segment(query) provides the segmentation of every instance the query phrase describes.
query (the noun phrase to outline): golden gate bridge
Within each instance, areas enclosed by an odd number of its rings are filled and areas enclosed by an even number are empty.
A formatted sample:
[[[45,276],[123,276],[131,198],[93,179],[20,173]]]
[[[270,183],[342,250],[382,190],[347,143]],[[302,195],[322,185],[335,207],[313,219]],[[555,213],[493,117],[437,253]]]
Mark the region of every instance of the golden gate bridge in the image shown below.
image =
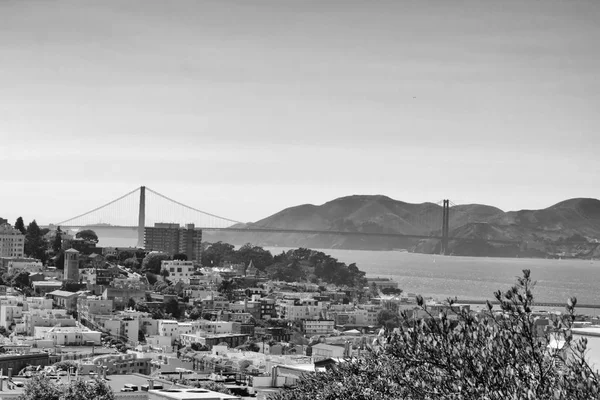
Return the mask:
[[[449,200],[443,200],[437,203],[430,203],[426,213],[408,214],[404,217],[407,227],[414,226],[414,232],[405,233],[362,231],[332,230],[290,229],[254,223],[245,223],[211,213],[189,206],[144,186],[141,186],[117,198],[91,210],[53,224],[65,228],[90,228],[107,227],[113,229],[128,229],[137,228],[138,240],[138,247],[144,247],[144,230],[147,225],[162,223],[194,224],[196,228],[205,231],[244,232],[263,233],[267,232],[293,234],[320,234],[354,236],[367,236],[397,238],[430,239],[441,240],[441,254],[447,254],[449,240],[473,242],[483,240],[478,239],[455,237],[450,236],[451,213],[462,212],[454,209],[456,205]],[[489,239],[484,242],[501,244],[520,245],[519,241]]]

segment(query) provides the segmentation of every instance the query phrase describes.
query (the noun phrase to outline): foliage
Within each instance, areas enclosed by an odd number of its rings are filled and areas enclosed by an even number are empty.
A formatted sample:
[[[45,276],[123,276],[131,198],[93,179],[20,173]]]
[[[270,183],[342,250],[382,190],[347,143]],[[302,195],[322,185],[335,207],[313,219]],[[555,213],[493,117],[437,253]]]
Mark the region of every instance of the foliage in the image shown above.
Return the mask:
[[[170,258],[168,254],[164,253],[156,252],[152,252],[145,256],[142,262],[142,271],[146,272],[150,272],[156,274],[160,274],[162,261],[169,260]]]
[[[216,382],[212,381],[207,381],[209,382],[204,382],[200,384],[200,388],[201,387],[205,389],[217,392],[227,394],[231,394],[231,393],[226,387],[223,383]]]
[[[76,281],[70,280],[63,281],[60,291],[61,290],[75,293],[76,292],[86,289],[87,285],[84,283],[80,283]]]
[[[147,280],[150,285],[154,285],[158,280],[158,276],[156,274],[150,273],[146,273],[145,275]]]
[[[574,341],[569,330],[574,318],[575,297],[569,300],[566,314],[562,316],[551,315],[551,331],[542,333],[536,329],[536,316],[532,311],[533,297],[532,290],[533,284],[528,270],[524,270],[516,285],[505,292],[496,291],[495,296],[500,303],[501,311],[495,314],[489,302],[487,311],[477,315],[461,310],[444,312],[418,320],[412,320],[405,314],[405,319],[397,334],[380,337],[379,343],[367,357],[360,359],[351,359],[326,372],[303,376],[296,387],[273,396],[273,400],[302,399],[418,399],[489,400],[512,399],[594,399],[599,397],[600,381],[585,361],[586,340]],[[417,302],[423,311],[428,311],[419,297]],[[548,346],[553,343],[561,343],[565,346]]]
[[[177,253],[173,255],[173,260],[186,261],[188,260],[188,258],[186,254],[182,253]]]
[[[97,379],[89,381],[80,380],[71,382],[66,384],[60,383],[56,383],[49,378],[42,375],[35,375],[26,382],[23,392],[18,398],[20,400],[79,400],[83,399],[96,400],[115,400],[115,395],[111,388],[107,383]]]
[[[235,261],[235,253],[234,246],[230,244],[221,242],[220,241],[210,245],[207,249],[202,252],[201,261],[202,265],[209,267],[215,267],[221,265],[222,262],[227,261]]]
[[[76,237],[77,238],[83,239],[84,241],[89,243],[96,244],[98,243],[99,239],[97,235],[93,230],[87,229],[77,232]]]
[[[137,260],[135,253],[130,251],[122,251],[118,253],[118,258],[120,262],[123,262],[128,259],[132,258],[136,258],[136,262]]]
[[[22,217],[20,216],[19,216],[16,221],[14,225],[14,228],[21,232],[21,234],[25,235],[26,233],[25,225]]]
[[[63,250],[60,250],[56,257],[54,264],[54,265],[57,269],[64,270],[65,255]]]
[[[9,332],[7,330],[4,326],[0,326],[0,335],[5,336],[3,337],[7,337],[9,336]]]
[[[261,247],[257,246],[248,243],[238,249],[235,253],[235,258],[236,262],[242,263],[247,266],[251,261],[256,268],[260,271],[264,271],[266,267],[273,263],[273,257],[270,251],[266,250]]]
[[[128,302],[127,307],[131,309],[133,309],[137,306],[136,305],[135,299],[130,297],[128,300]]]
[[[168,278],[170,275],[169,271],[165,268],[163,268],[160,272],[160,274],[163,278],[164,279]]]
[[[386,309],[384,309],[378,312],[377,321],[378,325],[383,326],[388,329],[391,329],[399,327],[401,323],[399,314]]]
[[[146,338],[144,333],[140,328],[138,331],[138,340],[140,343],[144,343],[146,342]]]
[[[190,346],[192,350],[197,351],[209,351],[209,348],[206,346],[200,343],[195,343],[195,342],[190,345]]]
[[[67,371],[72,370],[73,372],[77,370],[79,366],[76,362],[69,360],[65,360],[67,361],[60,361],[52,365],[58,370],[61,371]]]
[[[201,311],[198,307],[194,307],[189,313],[188,318],[192,320],[196,320],[200,318],[201,316]]]
[[[401,295],[403,292],[403,290],[399,288],[394,288],[388,287],[390,288],[385,288],[381,289],[381,292],[386,295]]]
[[[28,226],[26,230],[25,237],[25,244],[24,248],[25,254],[35,258],[39,259],[43,262],[47,261],[46,260],[46,252],[47,244],[37,223],[34,219]]]
[[[16,270],[11,273],[7,272],[3,274],[2,279],[4,283],[12,287],[19,289],[19,290],[28,292],[31,290],[29,278],[29,273],[24,271]]]
[[[60,227],[58,227],[56,232],[52,246],[52,251],[53,249],[54,253],[58,253],[61,250],[62,246],[62,233],[60,229]]]
[[[138,269],[140,264],[139,263],[138,259],[134,257],[130,257],[122,261],[122,266],[128,268],[134,269]]]
[[[180,314],[180,310],[178,301],[175,299],[171,299],[166,302],[165,307],[165,312],[172,315],[175,318],[179,318]]]

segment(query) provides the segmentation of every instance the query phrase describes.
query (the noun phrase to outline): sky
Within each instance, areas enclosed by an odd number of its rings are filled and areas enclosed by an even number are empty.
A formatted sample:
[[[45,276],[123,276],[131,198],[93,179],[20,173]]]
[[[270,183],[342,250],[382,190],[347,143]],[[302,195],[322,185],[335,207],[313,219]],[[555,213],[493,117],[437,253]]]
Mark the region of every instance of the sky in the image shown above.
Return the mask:
[[[1,0],[0,9],[0,218],[57,222],[89,210],[143,185],[199,209],[240,221],[256,221],[291,205],[320,204],[338,197],[356,194],[380,194],[412,203],[449,199],[457,204],[482,203],[508,210],[543,208],[571,197],[600,197],[598,150],[600,146],[600,2],[592,0],[506,0],[502,1],[428,0],[200,0],[56,1]]]

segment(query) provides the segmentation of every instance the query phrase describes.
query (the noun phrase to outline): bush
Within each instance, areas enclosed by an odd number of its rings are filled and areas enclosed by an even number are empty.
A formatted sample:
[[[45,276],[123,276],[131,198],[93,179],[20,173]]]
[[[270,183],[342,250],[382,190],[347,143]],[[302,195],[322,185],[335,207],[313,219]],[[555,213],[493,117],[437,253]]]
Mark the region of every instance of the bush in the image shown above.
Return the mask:
[[[296,387],[272,396],[273,400],[302,399],[400,399],[421,400],[451,399],[455,400],[554,399],[560,400],[581,399],[598,399],[600,387],[598,377],[585,361],[586,340],[573,341],[570,330],[574,317],[575,298],[570,299],[565,316],[551,316],[550,331],[538,333],[536,322],[537,318],[532,311],[533,298],[532,289],[534,285],[528,270],[524,270],[516,285],[504,293],[497,291],[494,296],[500,302],[501,312],[493,312],[491,303],[483,314],[477,315],[464,311],[442,313],[417,320],[408,318],[406,314],[398,333],[391,335],[382,335],[367,357],[360,359],[350,359],[329,371],[303,376]],[[422,298],[418,298],[419,306],[427,312]]]

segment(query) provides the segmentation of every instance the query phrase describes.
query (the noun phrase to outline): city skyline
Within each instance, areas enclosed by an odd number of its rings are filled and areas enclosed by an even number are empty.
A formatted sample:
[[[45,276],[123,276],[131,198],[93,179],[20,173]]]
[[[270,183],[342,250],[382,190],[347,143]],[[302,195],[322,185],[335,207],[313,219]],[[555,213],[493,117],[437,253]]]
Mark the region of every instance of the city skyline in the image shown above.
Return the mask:
[[[436,202],[446,197],[456,203],[482,203],[508,210],[544,208],[571,197],[600,197],[594,180],[600,173],[595,151],[599,147],[600,57],[593,49],[600,34],[600,4],[556,1],[458,2],[358,1],[337,2],[252,1],[167,2],[154,0],[123,3],[111,1],[91,5],[74,1],[42,2],[0,2],[0,49],[4,55],[0,68],[0,164],[4,170],[2,216],[12,223],[18,216],[44,224],[63,220],[91,209],[143,185],[197,208],[235,220],[255,221],[291,206],[308,203],[317,204],[352,194],[380,194],[411,203]]]

